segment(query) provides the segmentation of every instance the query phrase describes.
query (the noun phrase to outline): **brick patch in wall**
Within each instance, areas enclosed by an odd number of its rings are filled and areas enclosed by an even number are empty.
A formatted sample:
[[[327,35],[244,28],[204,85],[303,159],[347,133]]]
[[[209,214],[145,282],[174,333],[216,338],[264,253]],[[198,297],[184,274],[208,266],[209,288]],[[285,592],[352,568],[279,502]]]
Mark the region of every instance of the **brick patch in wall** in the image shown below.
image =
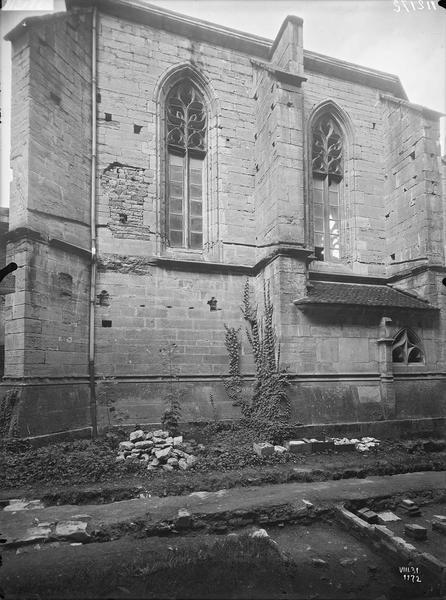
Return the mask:
[[[118,163],[112,163],[104,170],[100,179],[103,194],[108,200],[110,215],[108,225],[115,238],[130,238],[144,240],[150,239],[155,233],[147,226],[143,224],[144,208],[144,203],[147,197],[149,181],[146,175],[146,169]]]

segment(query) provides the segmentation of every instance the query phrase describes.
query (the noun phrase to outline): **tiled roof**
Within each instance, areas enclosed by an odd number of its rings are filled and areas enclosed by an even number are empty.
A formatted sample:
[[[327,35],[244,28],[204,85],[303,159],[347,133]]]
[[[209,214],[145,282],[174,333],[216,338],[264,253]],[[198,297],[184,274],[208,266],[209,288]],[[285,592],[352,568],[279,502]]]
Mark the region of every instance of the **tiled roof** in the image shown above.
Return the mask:
[[[310,305],[317,304],[326,305],[331,304],[367,306],[374,307],[388,307],[403,308],[421,310],[438,310],[426,301],[415,297],[408,293],[397,290],[387,285],[351,284],[341,283],[321,282],[315,281],[307,286],[308,294],[304,297],[293,302],[297,305]]]

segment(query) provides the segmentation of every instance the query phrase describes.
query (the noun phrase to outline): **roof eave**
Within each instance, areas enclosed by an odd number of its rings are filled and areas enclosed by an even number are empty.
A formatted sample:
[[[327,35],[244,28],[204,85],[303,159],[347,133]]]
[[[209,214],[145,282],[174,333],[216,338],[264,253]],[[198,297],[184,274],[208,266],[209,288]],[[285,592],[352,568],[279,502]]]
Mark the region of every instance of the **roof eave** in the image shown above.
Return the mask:
[[[281,31],[287,22],[291,20],[301,23],[302,18],[294,16],[287,16],[278,35],[274,41],[269,39],[222,26],[151,5],[142,3],[138,0],[66,0],[67,11],[76,8],[90,8],[95,6],[102,12],[115,15],[124,19],[147,24],[151,26],[199,40],[238,50],[251,56],[255,56],[270,60]],[[397,97],[407,100],[407,96],[401,83],[397,76],[368,68],[313,52],[304,50],[304,69],[358,83],[393,94]]]
[[[374,305],[368,304],[351,303],[339,302],[322,302],[315,300],[311,300],[303,298],[293,301],[294,306],[295,304],[298,308],[311,307],[325,308],[330,307],[346,307],[351,308],[351,307],[371,309],[385,309],[417,311],[439,311],[439,308],[428,304],[425,306],[404,307],[400,306],[386,304],[378,304]]]

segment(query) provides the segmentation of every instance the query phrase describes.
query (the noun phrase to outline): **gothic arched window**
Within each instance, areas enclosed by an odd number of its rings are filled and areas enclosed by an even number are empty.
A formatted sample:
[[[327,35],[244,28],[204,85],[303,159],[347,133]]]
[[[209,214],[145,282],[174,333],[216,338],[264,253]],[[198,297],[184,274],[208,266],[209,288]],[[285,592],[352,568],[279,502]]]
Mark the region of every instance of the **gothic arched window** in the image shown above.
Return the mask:
[[[318,260],[339,261],[341,256],[340,241],[340,233],[341,221],[340,217],[341,203],[341,190],[343,175],[343,146],[342,133],[335,120],[329,115],[325,114],[316,120],[312,128],[312,183],[314,236],[315,252]]]
[[[392,361],[395,363],[407,364],[414,363],[420,363],[424,362],[424,353],[419,340],[415,334],[409,329],[402,329],[395,337],[392,347]]]
[[[165,106],[166,114],[165,122],[166,128],[166,234],[170,246],[194,249],[201,249],[203,244],[203,198],[206,149],[206,138],[207,116],[203,97],[191,80],[180,80],[168,93]]]

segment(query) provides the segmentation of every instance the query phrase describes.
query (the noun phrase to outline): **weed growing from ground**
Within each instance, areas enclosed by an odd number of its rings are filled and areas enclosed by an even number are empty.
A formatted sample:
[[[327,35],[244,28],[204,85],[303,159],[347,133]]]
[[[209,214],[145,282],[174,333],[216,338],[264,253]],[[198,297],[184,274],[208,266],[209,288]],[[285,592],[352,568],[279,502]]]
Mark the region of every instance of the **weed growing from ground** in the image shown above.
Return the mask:
[[[183,389],[178,387],[178,377],[174,363],[174,359],[177,349],[177,345],[173,342],[160,349],[163,365],[169,376],[169,390],[164,399],[165,409],[162,418],[162,425],[163,429],[168,430],[171,434],[175,435],[179,433],[179,425],[182,410],[181,403],[182,397],[184,392]]]

